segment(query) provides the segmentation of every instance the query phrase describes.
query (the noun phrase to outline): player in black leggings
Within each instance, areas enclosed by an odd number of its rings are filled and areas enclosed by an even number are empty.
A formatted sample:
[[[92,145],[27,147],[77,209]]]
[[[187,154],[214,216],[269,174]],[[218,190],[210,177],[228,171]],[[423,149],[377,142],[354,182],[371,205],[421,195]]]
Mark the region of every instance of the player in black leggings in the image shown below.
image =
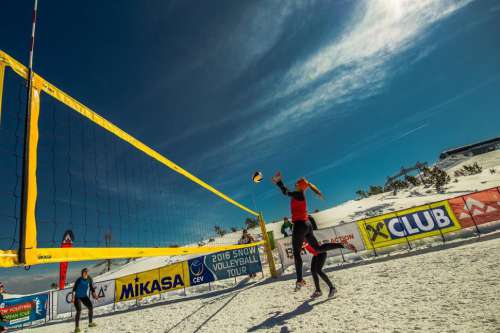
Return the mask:
[[[339,243],[327,243],[320,245],[314,235],[312,226],[308,219],[307,206],[306,202],[305,191],[309,188],[322,199],[322,194],[317,187],[303,178],[299,179],[295,184],[295,191],[291,191],[283,184],[281,173],[278,171],[272,179],[275,184],[280,188],[283,194],[291,197],[291,211],[293,228],[292,235],[292,245],[297,278],[295,291],[299,290],[305,283],[302,270],[303,262],[301,256],[301,251],[305,240],[316,252],[320,253],[339,248],[344,248],[345,246]],[[350,250],[352,245],[347,246]]]
[[[327,256],[326,252],[317,253],[308,243],[304,243],[304,248],[313,255],[311,262],[311,272],[313,279],[315,287],[315,291],[311,297],[316,298],[322,295],[322,294],[319,282],[319,278],[320,276],[329,288],[329,292],[328,297],[331,298],[335,295],[336,291],[335,287],[327,275],[323,271],[322,269],[325,263]]]

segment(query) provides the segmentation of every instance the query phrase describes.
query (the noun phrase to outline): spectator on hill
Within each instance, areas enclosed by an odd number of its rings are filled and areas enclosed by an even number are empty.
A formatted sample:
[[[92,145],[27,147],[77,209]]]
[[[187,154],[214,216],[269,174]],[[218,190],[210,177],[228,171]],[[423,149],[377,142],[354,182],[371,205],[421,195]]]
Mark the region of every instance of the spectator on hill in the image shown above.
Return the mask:
[[[292,223],[289,221],[288,217],[284,217],[282,226],[281,227],[281,233],[282,233],[284,237],[288,237],[292,235],[292,231],[293,227]]]

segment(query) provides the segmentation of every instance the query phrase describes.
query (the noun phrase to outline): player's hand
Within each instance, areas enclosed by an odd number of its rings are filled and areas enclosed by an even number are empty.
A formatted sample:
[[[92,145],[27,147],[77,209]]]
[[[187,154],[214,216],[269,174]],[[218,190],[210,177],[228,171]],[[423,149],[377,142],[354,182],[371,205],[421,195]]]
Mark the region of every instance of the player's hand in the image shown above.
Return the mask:
[[[280,171],[276,171],[278,172],[272,177],[273,184],[274,183],[276,184],[282,180],[282,176]]]

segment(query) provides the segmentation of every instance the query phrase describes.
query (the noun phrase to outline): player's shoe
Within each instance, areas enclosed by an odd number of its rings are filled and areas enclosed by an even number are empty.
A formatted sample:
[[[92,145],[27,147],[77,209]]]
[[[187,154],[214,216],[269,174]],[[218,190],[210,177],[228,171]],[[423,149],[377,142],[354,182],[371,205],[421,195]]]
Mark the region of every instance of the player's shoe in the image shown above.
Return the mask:
[[[88,327],[90,328],[98,326],[97,325],[97,324],[93,322],[89,323]]]
[[[314,292],[311,296],[312,299],[317,298],[321,296],[322,296],[322,292],[317,290],[317,291]]]
[[[80,333],[81,332],[80,328],[76,327],[78,328],[75,328],[74,333]]]
[[[332,289],[331,287],[328,295],[328,298],[334,298],[337,292],[337,290],[334,286]]]
[[[296,284],[295,288],[295,292],[299,291],[300,289],[306,285],[306,282],[303,280],[299,281],[297,281]]]

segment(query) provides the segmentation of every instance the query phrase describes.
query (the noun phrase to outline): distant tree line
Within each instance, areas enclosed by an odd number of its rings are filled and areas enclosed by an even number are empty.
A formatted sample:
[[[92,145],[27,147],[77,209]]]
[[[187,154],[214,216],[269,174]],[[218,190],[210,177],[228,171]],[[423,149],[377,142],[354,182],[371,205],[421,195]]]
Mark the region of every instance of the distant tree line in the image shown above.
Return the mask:
[[[247,217],[244,222],[244,228],[247,229],[251,229],[257,227],[259,224],[258,219],[256,218]],[[217,236],[222,237],[227,234],[227,230],[225,229],[221,226],[217,225],[214,226],[214,231]],[[233,233],[238,231],[239,229],[236,227],[231,227],[230,230]]]
[[[427,166],[422,166],[420,172],[417,176],[409,175],[405,175],[403,179],[396,179],[392,180],[384,186],[374,185],[369,186],[368,190],[361,189],[356,191],[358,199],[368,198],[370,196],[392,191],[395,195],[400,190],[406,189],[422,185],[426,188],[430,188],[432,187],[438,192],[442,192],[446,184],[450,183],[451,178],[445,170],[437,166],[431,168]],[[465,165],[454,173],[455,178],[456,177],[477,174],[482,172],[482,167],[476,163],[468,165]]]

